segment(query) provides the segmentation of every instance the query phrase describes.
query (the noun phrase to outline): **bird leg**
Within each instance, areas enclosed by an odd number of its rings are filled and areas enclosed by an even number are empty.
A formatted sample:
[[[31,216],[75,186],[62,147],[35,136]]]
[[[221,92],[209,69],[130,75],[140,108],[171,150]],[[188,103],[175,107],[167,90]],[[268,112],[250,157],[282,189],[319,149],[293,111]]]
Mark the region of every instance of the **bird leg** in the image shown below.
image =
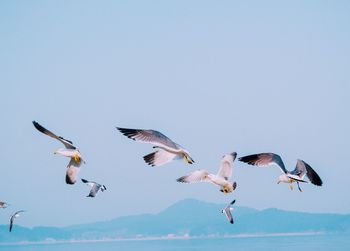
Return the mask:
[[[290,187],[289,185],[291,191],[292,189],[293,191],[292,179],[290,182]]]
[[[301,193],[302,191],[302,189],[300,187],[299,182],[297,182],[298,188]]]

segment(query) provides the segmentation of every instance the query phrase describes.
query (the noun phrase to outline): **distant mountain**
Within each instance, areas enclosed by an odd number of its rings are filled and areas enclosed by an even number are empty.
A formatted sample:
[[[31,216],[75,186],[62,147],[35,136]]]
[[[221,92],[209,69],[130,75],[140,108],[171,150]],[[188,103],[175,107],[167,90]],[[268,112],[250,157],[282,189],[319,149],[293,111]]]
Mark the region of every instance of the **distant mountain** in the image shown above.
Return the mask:
[[[350,233],[350,215],[328,214],[316,214],[286,211],[275,209],[258,210],[242,207],[236,207],[233,213],[235,221],[233,225],[229,224],[220,210],[226,205],[221,205],[203,202],[192,199],[186,199],[171,206],[158,214],[153,215],[149,214],[116,218],[115,220],[73,226],[61,228],[49,227],[42,227],[26,228],[16,225],[13,232],[9,234],[7,225],[0,226],[0,242],[72,240],[80,240],[126,238],[159,237],[164,236],[216,236],[246,234],[296,233],[314,232],[333,233]]]

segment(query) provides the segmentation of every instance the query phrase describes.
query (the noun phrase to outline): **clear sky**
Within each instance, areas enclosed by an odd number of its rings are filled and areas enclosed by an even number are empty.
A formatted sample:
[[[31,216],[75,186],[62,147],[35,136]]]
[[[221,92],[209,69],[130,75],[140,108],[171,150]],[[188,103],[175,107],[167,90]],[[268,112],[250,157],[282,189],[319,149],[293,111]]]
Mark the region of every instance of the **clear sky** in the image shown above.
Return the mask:
[[[2,140],[0,155],[1,189],[0,198],[13,205],[0,213],[0,224],[7,224],[9,214],[18,209],[28,210],[17,223],[27,226],[59,226],[105,220],[125,215],[144,213],[155,213],[184,198],[195,198],[210,202],[225,203],[235,197],[238,205],[260,209],[272,207],[289,210],[316,212],[350,213],[349,185],[350,71],[350,1],[189,1],[0,1],[0,101],[1,113],[0,136]],[[290,191],[287,184],[275,184],[281,171],[275,167],[261,169],[238,162],[234,162],[234,178],[238,184],[236,192],[230,195],[220,194],[218,187],[208,184],[177,184],[176,178],[201,167],[216,173],[221,156],[235,150],[239,156],[261,152],[274,152],[281,155],[288,169],[293,169],[298,158],[305,160],[318,172],[324,182],[324,186],[303,185],[304,192]],[[189,150],[196,163],[188,166],[182,161],[176,161],[161,167],[148,167],[141,158],[152,151],[151,145],[133,142],[119,133],[114,126],[159,130]],[[90,188],[80,182],[73,186],[66,185],[64,179],[68,158],[52,155],[56,149],[62,147],[60,143],[38,132],[31,124],[34,119],[50,130],[73,141],[80,149],[87,162],[78,176],[105,184],[108,190],[93,199],[86,197]]]

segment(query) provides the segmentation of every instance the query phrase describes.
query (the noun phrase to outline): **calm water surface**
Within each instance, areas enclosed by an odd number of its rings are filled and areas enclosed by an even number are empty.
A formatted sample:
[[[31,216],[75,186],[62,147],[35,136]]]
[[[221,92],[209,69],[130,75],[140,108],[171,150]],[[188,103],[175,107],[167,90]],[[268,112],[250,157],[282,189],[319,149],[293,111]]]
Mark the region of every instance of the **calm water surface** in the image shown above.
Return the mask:
[[[340,235],[325,235],[303,236],[294,236],[260,237],[238,238],[192,239],[180,240],[159,240],[125,241],[106,242],[51,244],[32,245],[0,246],[0,250],[17,251],[56,251],[60,250],[71,251],[100,251],[104,250],[109,251],[115,250],[130,251],[143,250],[147,251],[156,250],[164,250],[168,251],[177,250],[197,250],[204,251],[215,250],[224,251],[228,250],[233,251],[249,250],[270,251],[276,250],[281,251],[285,250],[302,251],[308,251],[312,250],[323,251],[329,250],[350,251],[350,234],[344,234]]]

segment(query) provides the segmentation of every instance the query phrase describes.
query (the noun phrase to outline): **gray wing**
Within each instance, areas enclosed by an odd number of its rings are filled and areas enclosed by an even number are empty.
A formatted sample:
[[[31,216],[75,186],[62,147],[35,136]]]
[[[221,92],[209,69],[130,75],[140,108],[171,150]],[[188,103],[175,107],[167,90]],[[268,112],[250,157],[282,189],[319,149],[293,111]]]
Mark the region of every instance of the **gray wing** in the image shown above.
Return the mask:
[[[67,167],[66,176],[66,183],[72,185],[76,183],[76,175],[79,173],[80,169],[81,162],[77,163],[74,159],[75,158],[71,158],[69,163]]]
[[[101,187],[101,185],[93,181],[89,181],[84,179],[81,179],[83,183],[86,183],[89,187],[90,185],[91,189],[89,195],[86,197],[95,197],[97,193]]]
[[[13,214],[10,219],[10,220],[9,232],[13,231],[12,230],[14,219],[15,218]]]
[[[291,174],[299,176],[302,180],[303,179],[306,173],[306,168],[304,163],[302,162],[304,161],[298,160],[296,166],[294,170],[290,172]]]
[[[297,175],[302,178],[306,175],[312,184],[319,186],[322,186],[323,183],[321,179],[317,173],[311,168],[312,167],[302,160],[298,160],[296,166],[296,168],[290,173]]]
[[[230,202],[225,208],[225,209],[229,209],[231,206],[232,205],[234,204],[236,200],[234,200]]]
[[[16,212],[11,216],[10,221],[9,231],[11,232],[12,230],[13,225],[14,221],[15,218],[19,216],[19,213],[24,212],[24,210],[20,210]]]
[[[255,154],[246,156],[239,158],[239,161],[252,165],[259,166],[259,167],[268,165],[275,164],[281,168],[282,172],[287,173],[287,171],[281,158],[279,155],[272,153],[258,153],[260,154]]]
[[[179,148],[180,150],[180,146],[163,134],[157,131],[153,130],[133,129],[124,128],[116,127],[121,133],[129,138],[134,140],[137,141],[154,144],[154,145],[169,148],[178,150]]]
[[[204,181],[210,181],[210,179],[208,177],[209,173],[205,170],[196,170],[186,175],[181,177],[177,179],[177,182],[188,183],[194,183]]]
[[[62,137],[56,135],[50,131],[45,128],[35,121],[32,122],[35,128],[39,131],[53,138],[58,140],[62,143],[63,143],[66,148],[69,149],[76,149],[76,148],[70,140],[65,139]]]
[[[88,196],[89,197],[95,197],[97,193],[101,187],[101,185],[97,183],[94,183],[94,184],[91,190],[90,191],[90,192]]]
[[[172,153],[161,149],[159,150],[151,153],[143,157],[144,160],[148,165],[153,166],[160,166],[172,161],[173,160],[178,157],[177,154]]]
[[[237,153],[233,152],[234,153],[224,155],[220,163],[220,166],[217,176],[222,177],[226,180],[229,180],[232,176],[232,172],[233,162],[235,159],[237,155]]]
[[[230,223],[233,224],[233,219],[230,209],[230,207],[226,208],[225,207],[224,212],[225,214]]]
[[[17,211],[14,215],[16,215],[20,213],[25,212],[25,210],[21,210]]]

